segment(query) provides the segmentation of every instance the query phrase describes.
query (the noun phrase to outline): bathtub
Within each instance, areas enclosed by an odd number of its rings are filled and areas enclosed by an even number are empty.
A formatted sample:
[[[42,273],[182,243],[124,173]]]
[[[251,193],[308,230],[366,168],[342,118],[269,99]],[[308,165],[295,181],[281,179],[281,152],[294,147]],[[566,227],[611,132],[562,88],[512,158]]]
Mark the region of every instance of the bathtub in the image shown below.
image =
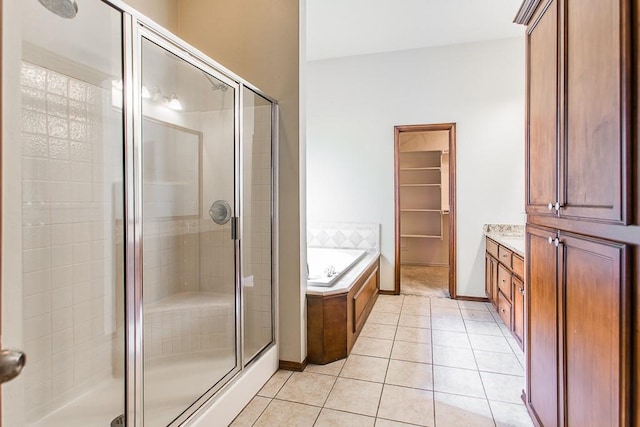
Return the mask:
[[[307,281],[307,285],[313,286],[330,287],[345,273],[354,265],[364,257],[367,252],[365,250],[355,249],[327,248],[323,248],[309,247],[307,251],[308,274]]]

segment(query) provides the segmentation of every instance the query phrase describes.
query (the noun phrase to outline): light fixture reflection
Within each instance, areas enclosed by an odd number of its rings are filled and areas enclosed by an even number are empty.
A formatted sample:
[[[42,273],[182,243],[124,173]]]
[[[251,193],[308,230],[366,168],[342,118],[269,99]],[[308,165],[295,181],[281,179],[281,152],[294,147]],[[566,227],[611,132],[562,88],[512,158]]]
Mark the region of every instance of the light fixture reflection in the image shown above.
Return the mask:
[[[149,99],[151,98],[151,94],[148,88],[144,85],[142,85],[141,92],[141,97],[144,99]]]
[[[183,107],[181,103],[177,97],[175,93],[172,93],[171,97],[167,105],[171,109],[179,111],[183,109]]]

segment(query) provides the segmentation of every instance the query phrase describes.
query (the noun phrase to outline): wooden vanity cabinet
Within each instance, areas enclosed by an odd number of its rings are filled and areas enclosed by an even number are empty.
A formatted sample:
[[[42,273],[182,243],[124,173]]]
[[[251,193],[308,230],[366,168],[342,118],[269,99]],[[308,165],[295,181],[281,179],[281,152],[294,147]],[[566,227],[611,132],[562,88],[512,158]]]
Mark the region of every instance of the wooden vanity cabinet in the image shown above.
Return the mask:
[[[532,260],[528,268],[529,289],[527,303],[528,350],[526,372],[528,379],[527,404],[540,426],[624,426],[628,410],[625,393],[626,382],[630,372],[624,356],[629,350],[630,330],[624,327],[630,316],[629,308],[624,303],[630,299],[630,287],[627,280],[628,251],[627,245],[550,229],[527,226],[527,246]]]
[[[615,223],[628,223],[628,207],[623,199],[630,177],[629,155],[631,143],[628,128],[628,111],[623,108],[630,93],[629,71],[624,67],[630,58],[629,0],[527,0],[524,4],[537,5],[537,11],[528,21],[526,36],[527,62],[526,193],[526,210],[528,215],[547,215],[584,220]]]
[[[629,289],[640,282],[640,190],[636,176],[640,166],[640,156],[637,149],[637,108],[640,98],[638,62],[639,13],[636,0],[524,0],[515,21],[526,26],[526,179],[527,246],[525,303],[526,377],[525,403],[537,427],[572,426],[640,426],[640,367],[637,345],[640,340],[640,317],[637,313],[640,298]],[[518,294],[514,293],[512,304],[515,313]]]
[[[508,248],[487,237],[486,242],[485,267],[485,293],[496,309],[505,324],[511,331],[519,345],[523,349],[524,337],[524,298],[525,294],[524,277],[524,261],[522,257]]]

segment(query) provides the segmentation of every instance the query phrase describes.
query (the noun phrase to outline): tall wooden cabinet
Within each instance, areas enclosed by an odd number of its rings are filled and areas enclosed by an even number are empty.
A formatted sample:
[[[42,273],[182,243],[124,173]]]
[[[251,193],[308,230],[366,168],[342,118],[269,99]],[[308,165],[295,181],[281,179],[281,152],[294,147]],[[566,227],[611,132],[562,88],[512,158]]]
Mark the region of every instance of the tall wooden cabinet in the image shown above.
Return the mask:
[[[640,274],[640,237],[637,172],[639,160],[637,123],[638,87],[631,73],[639,68],[637,47],[632,41],[638,39],[638,2],[631,0],[526,0],[515,21],[527,25],[526,205],[527,221],[525,327],[526,377],[525,402],[537,426],[640,426],[636,409],[640,404],[638,360],[640,321],[637,314]]]

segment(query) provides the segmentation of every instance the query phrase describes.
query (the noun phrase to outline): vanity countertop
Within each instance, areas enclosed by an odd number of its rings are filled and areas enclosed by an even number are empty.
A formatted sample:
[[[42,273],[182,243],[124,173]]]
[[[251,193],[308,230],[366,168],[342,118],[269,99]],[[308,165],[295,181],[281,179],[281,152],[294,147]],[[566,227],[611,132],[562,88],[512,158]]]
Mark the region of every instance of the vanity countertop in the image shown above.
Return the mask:
[[[516,224],[487,224],[483,227],[485,236],[508,248],[524,258],[525,250],[524,225]]]
[[[378,262],[380,252],[376,250],[373,252],[369,252],[354,266],[341,277],[339,278],[335,284],[329,287],[315,286],[307,286],[306,295],[317,295],[326,296],[340,294],[348,292],[355,283],[360,275],[364,273],[370,266]]]

